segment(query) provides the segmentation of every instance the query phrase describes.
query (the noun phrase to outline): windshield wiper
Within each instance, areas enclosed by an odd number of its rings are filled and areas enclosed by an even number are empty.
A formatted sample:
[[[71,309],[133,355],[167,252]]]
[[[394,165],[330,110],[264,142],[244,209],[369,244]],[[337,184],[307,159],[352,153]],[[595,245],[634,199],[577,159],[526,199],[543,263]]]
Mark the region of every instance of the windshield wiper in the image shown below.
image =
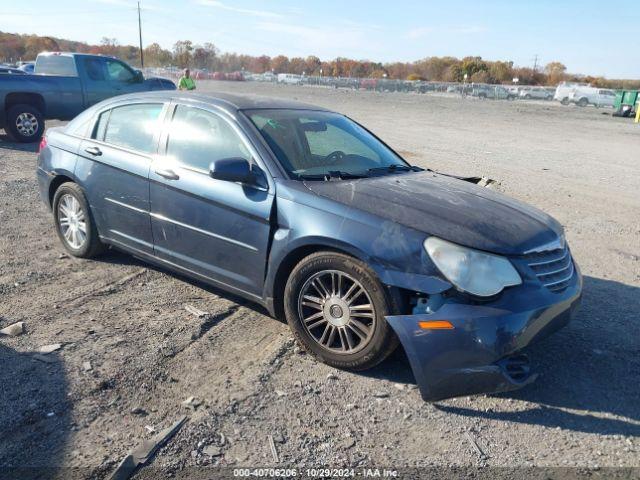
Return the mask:
[[[405,171],[422,171],[423,169],[419,167],[413,166],[394,164],[386,166],[369,168],[368,171],[371,172],[384,171],[388,172]]]
[[[332,171],[322,174],[299,174],[298,177],[303,180],[317,180],[326,181],[340,179],[338,180],[357,179],[366,178],[367,175],[359,173],[352,173],[341,171]]]

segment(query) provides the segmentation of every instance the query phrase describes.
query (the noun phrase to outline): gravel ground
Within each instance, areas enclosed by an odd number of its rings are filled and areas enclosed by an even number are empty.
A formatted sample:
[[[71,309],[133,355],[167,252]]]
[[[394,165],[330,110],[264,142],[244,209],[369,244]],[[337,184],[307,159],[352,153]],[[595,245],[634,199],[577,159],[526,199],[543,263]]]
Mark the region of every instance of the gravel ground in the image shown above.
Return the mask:
[[[137,477],[153,476],[158,468],[178,476],[201,471],[192,467],[222,465],[242,466],[513,467],[640,467],[640,323],[640,185],[639,174],[640,126],[593,108],[564,107],[546,102],[498,102],[430,95],[386,94],[248,83],[200,82],[200,89],[290,97],[336,109],[367,125],[413,163],[449,173],[488,176],[500,182],[498,189],[549,212],[564,224],[575,257],[585,276],[584,303],[571,325],[536,346],[531,353],[542,376],[535,384],[515,393],[460,398],[427,405],[422,401],[402,350],[372,371],[358,374],[335,370],[313,361],[295,346],[286,325],[267,316],[261,308],[221,291],[144,264],[116,251],[92,262],[67,257],[55,236],[49,212],[39,199],[35,179],[35,147],[18,145],[0,136],[0,328],[24,320],[26,334],[0,338],[0,466],[50,467],[49,476],[67,477],[66,467],[78,468],[83,477],[105,478],[128,452],[186,414],[189,421]],[[40,358],[33,356],[41,346],[60,343],[61,349]],[[210,314],[200,319],[184,309],[189,304]],[[270,446],[269,435],[277,453],[277,462]]]

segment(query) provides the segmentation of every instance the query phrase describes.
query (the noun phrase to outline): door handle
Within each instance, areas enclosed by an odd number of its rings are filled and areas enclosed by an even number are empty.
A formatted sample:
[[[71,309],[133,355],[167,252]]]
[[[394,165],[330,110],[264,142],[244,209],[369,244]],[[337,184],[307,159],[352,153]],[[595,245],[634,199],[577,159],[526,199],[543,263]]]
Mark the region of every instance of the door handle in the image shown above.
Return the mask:
[[[177,180],[180,178],[179,177],[173,170],[169,169],[158,169],[154,171],[156,172],[155,173],[164,178],[171,180]]]
[[[94,156],[100,156],[102,155],[102,151],[97,147],[87,147],[84,151]]]

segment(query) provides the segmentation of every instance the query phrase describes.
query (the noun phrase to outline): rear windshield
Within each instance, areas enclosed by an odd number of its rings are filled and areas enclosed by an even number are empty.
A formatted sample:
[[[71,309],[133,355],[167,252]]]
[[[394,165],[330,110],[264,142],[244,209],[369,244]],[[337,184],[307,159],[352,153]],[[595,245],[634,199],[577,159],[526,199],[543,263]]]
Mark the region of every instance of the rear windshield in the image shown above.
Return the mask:
[[[61,76],[78,76],[74,59],[72,56],[60,55],[38,55],[34,73],[39,74]]]

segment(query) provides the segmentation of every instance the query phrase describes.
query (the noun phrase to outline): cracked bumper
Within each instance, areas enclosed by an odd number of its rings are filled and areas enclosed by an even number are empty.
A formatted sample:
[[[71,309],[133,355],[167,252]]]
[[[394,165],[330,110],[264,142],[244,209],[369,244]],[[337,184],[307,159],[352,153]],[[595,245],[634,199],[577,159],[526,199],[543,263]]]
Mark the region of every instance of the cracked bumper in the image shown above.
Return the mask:
[[[520,352],[524,347],[547,336],[566,325],[580,304],[582,288],[582,278],[576,266],[576,274],[567,289],[561,293],[553,293],[541,285],[525,284],[504,292],[496,302],[480,305],[446,303],[433,314],[387,316],[386,319],[398,336],[404,348],[424,401],[435,401],[458,396],[486,393],[494,393],[518,389],[534,381],[538,375],[530,372],[527,358]],[[424,330],[419,327],[418,321],[446,320],[453,323],[454,329],[438,330]]]

